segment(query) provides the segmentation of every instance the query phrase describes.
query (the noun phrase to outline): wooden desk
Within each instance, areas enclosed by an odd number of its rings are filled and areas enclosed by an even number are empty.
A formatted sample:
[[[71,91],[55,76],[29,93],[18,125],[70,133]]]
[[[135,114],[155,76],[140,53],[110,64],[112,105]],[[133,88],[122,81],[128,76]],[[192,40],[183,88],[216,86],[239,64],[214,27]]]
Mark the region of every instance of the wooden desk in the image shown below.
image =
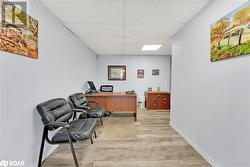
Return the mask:
[[[121,92],[105,92],[105,93],[87,94],[86,95],[87,98],[92,101],[96,101],[98,103],[102,106],[106,108],[107,111],[114,112],[132,112],[134,113],[135,121],[137,120],[137,104],[136,106],[137,100],[137,96],[136,94],[130,95],[132,94],[128,94]]]
[[[148,110],[170,110],[170,94],[169,92],[159,91],[149,91],[145,92],[145,105]]]

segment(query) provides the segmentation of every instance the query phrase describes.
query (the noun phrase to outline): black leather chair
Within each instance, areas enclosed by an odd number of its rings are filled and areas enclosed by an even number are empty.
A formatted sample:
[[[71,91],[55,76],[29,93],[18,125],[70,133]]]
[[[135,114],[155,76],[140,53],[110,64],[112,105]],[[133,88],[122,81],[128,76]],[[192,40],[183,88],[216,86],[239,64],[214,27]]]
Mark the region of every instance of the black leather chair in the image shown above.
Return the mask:
[[[100,92],[113,92],[113,85],[101,85],[100,90]]]
[[[98,103],[93,101],[89,101],[86,96],[82,93],[77,93],[70,96],[69,97],[69,101],[71,102],[74,109],[78,109],[80,112],[84,112],[80,114],[79,119],[90,118],[99,118],[101,122],[102,126],[103,124],[102,116],[103,118],[106,112],[105,108],[101,107]],[[96,106],[92,108],[89,105],[89,103],[92,103]]]
[[[90,139],[93,145],[93,138],[92,140],[93,132],[96,138],[95,130],[96,120],[91,118],[87,119],[82,119],[72,120],[72,115],[73,117],[74,112],[79,112],[72,109],[70,105],[66,100],[61,98],[56,98],[58,99],[53,99],[37,105],[37,109],[42,119],[44,126],[41,144],[40,152],[39,156],[38,167],[40,167],[42,162],[43,151],[45,142],[45,140],[50,144],[69,143],[71,149],[75,164],[77,167],[79,166],[76,154],[73,146],[73,142],[76,142],[80,140]],[[59,129],[53,136],[51,139],[48,136],[48,132]]]

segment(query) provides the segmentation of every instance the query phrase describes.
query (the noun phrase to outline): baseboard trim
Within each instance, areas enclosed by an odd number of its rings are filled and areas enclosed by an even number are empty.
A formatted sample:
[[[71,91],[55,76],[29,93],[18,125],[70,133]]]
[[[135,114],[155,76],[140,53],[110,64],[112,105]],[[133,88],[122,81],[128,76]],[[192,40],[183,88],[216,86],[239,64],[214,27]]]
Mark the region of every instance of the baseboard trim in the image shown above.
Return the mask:
[[[55,145],[51,147],[47,152],[43,154],[43,158],[42,161],[46,160],[53,152],[55,152],[59,145]]]
[[[55,150],[56,152],[56,148],[57,149],[59,145],[54,145],[49,149],[47,150],[49,151],[44,152],[42,160],[43,163]],[[33,163],[31,166],[28,167],[33,167],[37,166],[38,160],[38,156],[34,165]]]
[[[206,160],[212,167],[221,167],[221,166],[217,164],[219,163],[217,163],[202,149],[201,148],[198,144],[197,144],[187,135],[179,128],[171,121],[169,123],[171,127],[175,129],[190,145]]]

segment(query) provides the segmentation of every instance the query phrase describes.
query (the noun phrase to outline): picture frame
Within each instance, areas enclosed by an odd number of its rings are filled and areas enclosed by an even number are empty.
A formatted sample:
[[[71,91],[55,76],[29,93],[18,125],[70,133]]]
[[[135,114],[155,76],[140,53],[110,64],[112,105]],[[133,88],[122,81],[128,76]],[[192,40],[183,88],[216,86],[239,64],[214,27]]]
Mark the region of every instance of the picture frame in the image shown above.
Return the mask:
[[[160,71],[159,69],[152,69],[152,75],[159,75]]]
[[[38,59],[38,20],[37,20],[31,16],[26,13],[27,7],[27,2],[9,2],[6,0],[1,3],[0,13],[1,17],[0,34],[1,39],[0,40],[0,50],[2,51],[11,53],[24,56],[35,59]]]
[[[144,69],[137,69],[137,78],[144,78]]]
[[[234,10],[211,25],[210,34],[210,61],[213,62],[244,55],[249,55],[250,53],[250,16],[249,18],[250,12],[250,1],[246,2],[246,3]]]
[[[109,65],[108,68],[108,80],[119,81],[127,80],[126,79],[126,66],[124,65]]]

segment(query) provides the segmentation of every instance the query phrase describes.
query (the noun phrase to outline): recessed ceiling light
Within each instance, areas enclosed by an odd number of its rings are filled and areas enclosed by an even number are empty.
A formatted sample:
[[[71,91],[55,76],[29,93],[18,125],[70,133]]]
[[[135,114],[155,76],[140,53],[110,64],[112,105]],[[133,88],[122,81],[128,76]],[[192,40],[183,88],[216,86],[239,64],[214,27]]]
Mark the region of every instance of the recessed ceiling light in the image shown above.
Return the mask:
[[[160,49],[162,45],[145,45],[142,47],[142,51],[155,51]]]

